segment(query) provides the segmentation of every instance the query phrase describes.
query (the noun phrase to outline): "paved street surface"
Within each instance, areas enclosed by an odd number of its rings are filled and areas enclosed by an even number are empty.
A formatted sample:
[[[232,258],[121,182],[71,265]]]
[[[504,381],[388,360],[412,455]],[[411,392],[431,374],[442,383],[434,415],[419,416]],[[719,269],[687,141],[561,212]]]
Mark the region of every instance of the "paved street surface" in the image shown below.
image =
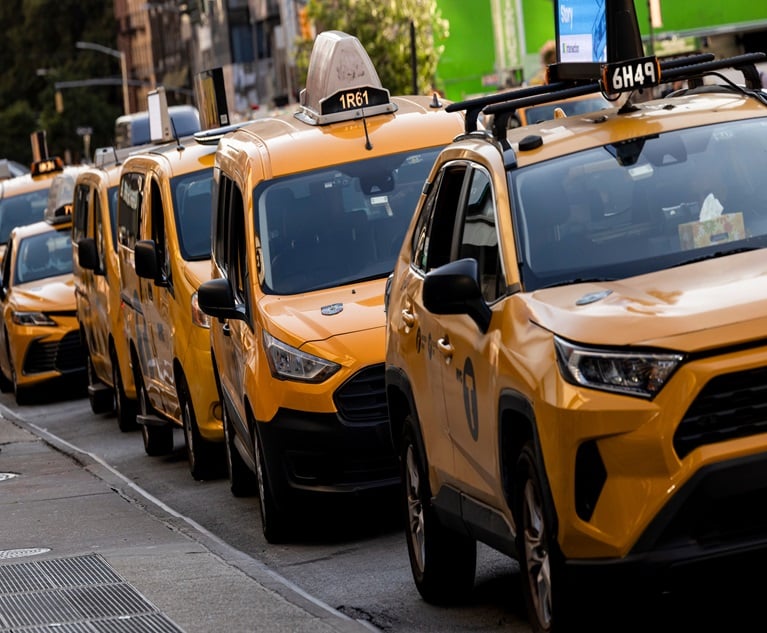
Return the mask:
[[[8,633],[25,627],[58,625],[60,631],[82,631],[196,633],[253,631],[286,632],[358,632],[376,630],[368,624],[355,621],[309,595],[250,556],[236,550],[143,491],[94,456],[86,454],[15,417],[10,409],[0,406],[0,633]]]

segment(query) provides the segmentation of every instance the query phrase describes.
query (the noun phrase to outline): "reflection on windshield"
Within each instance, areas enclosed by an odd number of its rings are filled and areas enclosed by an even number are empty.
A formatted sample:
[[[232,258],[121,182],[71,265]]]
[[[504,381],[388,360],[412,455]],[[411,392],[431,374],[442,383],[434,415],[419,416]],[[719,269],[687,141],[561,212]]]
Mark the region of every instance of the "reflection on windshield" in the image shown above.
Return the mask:
[[[73,270],[72,250],[70,233],[56,231],[31,236],[22,240],[19,244],[16,265],[15,283],[21,284],[69,273]]]
[[[737,249],[767,246],[767,200],[760,192],[760,183],[767,171],[767,124],[760,119],[700,127],[644,139],[631,145],[637,150],[630,156],[616,147],[597,148],[519,170],[511,175],[514,200],[515,227],[522,249],[521,270],[527,289],[564,283],[575,278],[622,278],[685,263],[714,252],[729,252]]]
[[[423,149],[346,164],[271,181],[261,185],[254,191],[254,205],[260,242],[261,282],[266,291],[279,294],[294,294],[369,278],[386,277],[391,271],[426,178],[440,149]]]
[[[7,244],[11,231],[17,226],[23,226],[43,220],[48,194],[47,190],[41,190],[0,200],[0,244]]]

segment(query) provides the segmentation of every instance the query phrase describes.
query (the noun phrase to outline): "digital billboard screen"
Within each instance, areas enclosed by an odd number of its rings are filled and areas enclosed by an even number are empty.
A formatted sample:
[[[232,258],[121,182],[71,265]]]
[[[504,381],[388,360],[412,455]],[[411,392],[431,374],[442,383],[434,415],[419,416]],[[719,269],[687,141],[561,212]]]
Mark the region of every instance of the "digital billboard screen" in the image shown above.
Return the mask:
[[[606,0],[555,0],[557,47],[558,62],[607,62],[607,29]]]

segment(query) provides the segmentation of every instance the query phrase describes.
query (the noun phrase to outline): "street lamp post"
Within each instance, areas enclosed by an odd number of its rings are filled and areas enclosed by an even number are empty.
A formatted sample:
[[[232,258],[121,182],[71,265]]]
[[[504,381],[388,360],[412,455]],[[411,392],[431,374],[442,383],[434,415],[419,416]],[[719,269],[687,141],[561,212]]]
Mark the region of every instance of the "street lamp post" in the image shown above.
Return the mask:
[[[130,111],[129,93],[128,90],[127,65],[125,53],[116,49],[112,49],[96,43],[82,41],[78,41],[75,46],[79,49],[86,49],[93,50],[116,57],[120,59],[124,108],[124,113],[129,115]]]

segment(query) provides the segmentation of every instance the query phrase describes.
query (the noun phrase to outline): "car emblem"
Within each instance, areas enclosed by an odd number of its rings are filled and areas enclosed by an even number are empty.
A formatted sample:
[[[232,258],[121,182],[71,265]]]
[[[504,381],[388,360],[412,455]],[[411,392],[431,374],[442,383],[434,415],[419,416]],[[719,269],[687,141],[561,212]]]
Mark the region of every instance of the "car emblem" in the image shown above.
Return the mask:
[[[598,301],[606,297],[612,293],[612,290],[606,290],[594,293],[590,293],[585,295],[576,301],[576,305],[585,305],[593,303]]]
[[[343,303],[336,303],[328,305],[321,307],[321,314],[326,316],[330,316],[338,314],[343,311]]]

